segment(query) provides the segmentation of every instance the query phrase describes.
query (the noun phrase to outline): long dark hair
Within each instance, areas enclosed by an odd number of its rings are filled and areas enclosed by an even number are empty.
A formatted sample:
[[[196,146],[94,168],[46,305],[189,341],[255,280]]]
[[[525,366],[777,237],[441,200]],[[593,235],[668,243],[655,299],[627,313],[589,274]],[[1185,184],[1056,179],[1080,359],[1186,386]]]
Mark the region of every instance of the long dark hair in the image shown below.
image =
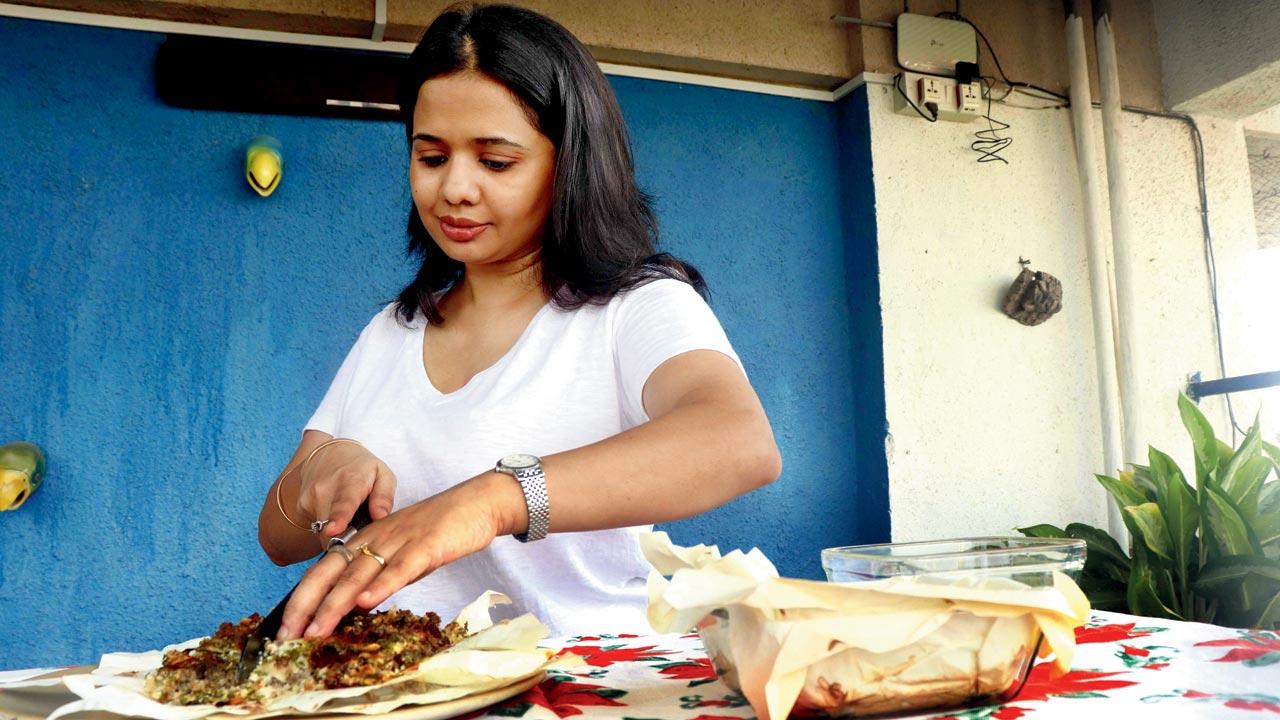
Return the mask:
[[[650,197],[637,187],[625,125],[613,90],[587,50],[565,27],[543,15],[511,5],[461,5],[450,7],[431,23],[410,57],[398,94],[407,142],[412,143],[414,110],[419,90],[428,79],[460,71],[476,71],[504,85],[522,101],[532,124],[557,148],[553,200],[543,238],[541,269],[543,290],[561,308],[604,303],[622,291],[661,277],[683,279],[706,297],[706,283],[695,268],[666,253],[655,253],[658,231]],[[465,266],[447,256],[430,236],[412,203],[408,220],[408,255],[422,260],[415,278],[397,297],[397,311],[408,322],[420,310],[432,325],[444,322],[434,295],[460,279]]]

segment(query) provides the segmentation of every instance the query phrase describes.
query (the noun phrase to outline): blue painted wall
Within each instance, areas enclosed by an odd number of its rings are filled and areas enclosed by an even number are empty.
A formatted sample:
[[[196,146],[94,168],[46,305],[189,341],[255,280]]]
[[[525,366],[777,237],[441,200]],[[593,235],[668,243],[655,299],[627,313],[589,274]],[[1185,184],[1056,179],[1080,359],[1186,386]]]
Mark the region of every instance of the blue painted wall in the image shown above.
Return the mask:
[[[142,650],[207,632],[223,620],[267,607],[297,579],[300,568],[278,569],[263,557],[255,541],[256,508],[357,332],[411,274],[402,257],[404,216],[409,205],[402,134],[396,124],[178,110],[157,101],[150,76],[158,35],[0,19],[0,236],[0,442],[24,438],[43,445],[50,460],[46,484],[19,512],[0,514],[0,668],[93,661],[104,650]],[[782,481],[703,516],[669,526],[678,541],[763,548],[786,574],[818,578],[821,547],[888,539],[882,450],[883,403],[865,95],[836,105],[615,77],[614,82],[630,125],[643,186],[656,195],[667,249],[699,265],[712,285],[713,305],[744,360],[774,424],[786,464]],[[241,178],[242,146],[260,132],[275,135],[286,146],[286,176],[280,189],[266,201],[252,194]],[[850,172],[848,163],[866,163],[866,173]]]

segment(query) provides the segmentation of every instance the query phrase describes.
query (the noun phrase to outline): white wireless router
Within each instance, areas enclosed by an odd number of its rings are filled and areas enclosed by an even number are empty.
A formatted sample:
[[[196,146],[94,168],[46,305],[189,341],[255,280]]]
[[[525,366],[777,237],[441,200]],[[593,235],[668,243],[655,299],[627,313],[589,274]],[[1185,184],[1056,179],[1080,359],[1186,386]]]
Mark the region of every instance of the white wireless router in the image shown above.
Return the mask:
[[[977,63],[977,39],[973,27],[964,22],[917,14],[905,13],[898,15],[896,23],[898,65],[915,72],[952,77],[955,73],[955,65],[960,62]]]

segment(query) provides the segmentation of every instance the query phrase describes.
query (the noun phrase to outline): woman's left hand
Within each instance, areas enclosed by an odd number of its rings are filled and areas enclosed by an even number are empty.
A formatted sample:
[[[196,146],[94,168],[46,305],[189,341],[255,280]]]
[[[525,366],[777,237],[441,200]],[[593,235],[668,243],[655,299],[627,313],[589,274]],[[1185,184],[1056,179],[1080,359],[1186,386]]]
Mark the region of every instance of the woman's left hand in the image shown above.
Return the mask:
[[[510,477],[489,471],[413,505],[401,509],[365,527],[347,545],[348,561],[341,552],[330,552],[307,570],[287,605],[277,639],[320,638],[329,636],[343,616],[358,606],[368,610],[378,605],[393,593],[442,566],[487,547],[492,540],[507,529],[507,519],[501,511],[505,500],[524,502],[518,486]],[[384,558],[385,566],[373,556]],[[359,550],[363,545],[370,553]]]

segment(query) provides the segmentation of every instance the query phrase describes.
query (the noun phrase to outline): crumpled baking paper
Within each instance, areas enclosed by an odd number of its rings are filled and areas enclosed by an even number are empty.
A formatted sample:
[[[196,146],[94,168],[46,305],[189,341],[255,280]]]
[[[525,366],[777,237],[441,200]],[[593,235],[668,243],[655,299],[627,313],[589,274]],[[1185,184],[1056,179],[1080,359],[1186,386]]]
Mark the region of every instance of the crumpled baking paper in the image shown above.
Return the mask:
[[[143,691],[145,675],[159,667],[166,650],[191,648],[198,644],[201,637],[155,651],[139,653],[112,653],[103,656],[97,668],[87,673],[68,675],[56,678],[80,699],[61,706],[49,716],[50,720],[81,711],[103,711],[118,715],[168,720],[190,720],[215,715],[257,718],[288,714],[324,712],[375,715],[406,705],[422,705],[443,702],[515,684],[550,669],[581,664],[580,657],[569,655],[553,658],[554,650],[537,647],[549,630],[530,613],[493,625],[488,612],[492,606],[511,602],[504,594],[488,591],[461,611],[455,621],[466,624],[470,635],[449,648],[423,661],[416,670],[379,685],[298,693],[277,698],[263,707],[163,704],[149,697]],[[25,679],[11,686],[28,685],[34,681]]]
[[[722,555],[715,546],[676,547],[663,531],[641,536],[641,548],[653,568],[648,580],[648,618],[659,632],[682,632],[696,626],[723,679],[746,696],[760,720],[783,720],[796,708],[835,715],[892,712],[960,704],[979,696],[998,696],[1015,686],[1042,633],[1041,656],[1051,653],[1057,673],[1070,669],[1074,648],[1074,628],[1088,620],[1089,602],[1070,577],[1055,572],[1053,586],[1034,588],[1002,577],[960,580],[918,576],[857,583],[832,583],[782,578],[759,549]]]

